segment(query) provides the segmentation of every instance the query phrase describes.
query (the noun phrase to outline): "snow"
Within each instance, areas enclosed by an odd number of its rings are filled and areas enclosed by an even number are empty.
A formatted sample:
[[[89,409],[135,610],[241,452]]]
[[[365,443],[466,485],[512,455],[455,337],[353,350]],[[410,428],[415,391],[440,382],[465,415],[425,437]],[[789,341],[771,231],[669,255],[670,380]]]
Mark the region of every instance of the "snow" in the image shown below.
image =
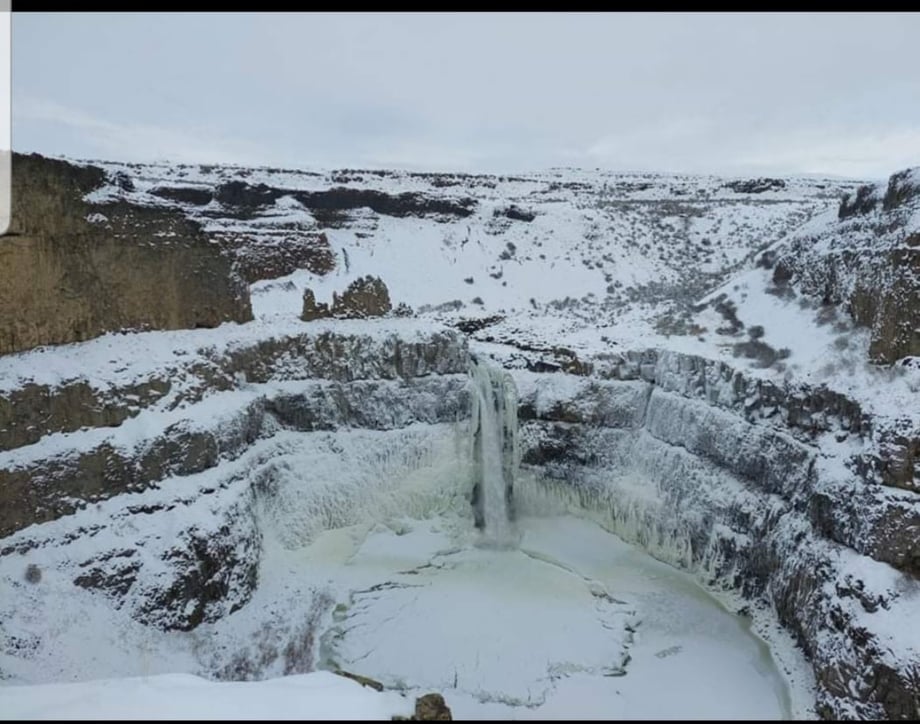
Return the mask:
[[[86,428],[74,432],[49,434],[42,439],[40,444],[25,446],[8,451],[0,451],[0,467],[11,470],[38,464],[52,458],[64,458],[74,451],[85,452],[106,444],[122,451],[126,455],[137,456],[152,439],[174,436],[179,428],[192,431],[196,429],[218,428],[231,424],[248,404],[258,399],[267,391],[265,387],[250,385],[248,389],[215,392],[207,396],[191,410],[185,404],[172,409],[157,408],[144,410],[115,428]]]
[[[305,674],[254,682],[214,682],[189,674],[165,674],[147,677],[127,677],[86,682],[0,687],[0,720],[41,719],[133,720],[137,719],[198,720],[282,719],[287,720],[389,720],[395,715],[410,716],[414,705],[395,692],[377,692],[349,679],[327,672]]]
[[[442,693],[456,718],[558,718],[576,713],[587,718],[684,718],[689,711],[702,718],[785,718],[794,712],[784,683],[764,644],[689,579],[584,520],[563,517],[522,520],[524,536],[520,550],[489,550],[469,545],[474,540],[449,518],[396,521],[393,527],[375,526],[362,535],[356,528],[331,530],[302,551],[275,554],[278,574],[286,561],[296,567],[283,577],[292,592],[326,576],[343,604],[326,635],[327,654],[348,670],[375,678],[391,688],[380,694],[324,671],[251,682],[217,683],[184,673],[0,688],[2,718],[334,718],[382,718],[409,713],[415,697],[432,690]]]
[[[393,432],[279,433],[217,469],[164,481],[159,489],[124,495],[10,538],[9,543],[44,534],[44,544],[24,555],[0,558],[0,574],[11,581],[30,560],[44,571],[40,584],[14,583],[6,606],[18,612],[4,619],[5,634],[35,641],[23,655],[0,657],[0,668],[15,678],[0,687],[0,710],[19,716],[122,717],[122,701],[142,701],[131,717],[215,716],[271,718],[323,716],[334,705],[340,716],[359,715],[356,701],[339,706],[331,691],[315,697],[301,683],[318,682],[310,671],[336,666],[380,680],[406,697],[369,701],[360,716],[377,717],[406,711],[413,697],[434,690],[443,694],[457,717],[542,718],[577,710],[587,716],[670,716],[684,710],[715,717],[782,718],[799,711],[763,644],[685,575],[659,563],[594,524],[569,517],[520,519],[521,547],[510,551],[478,547],[464,490],[467,436],[449,426],[420,425]],[[114,610],[103,595],[71,586],[72,568],[94,552],[136,546],[149,569],[142,580],[156,579],[160,552],[188,527],[216,528],[215,512],[245,499],[246,477],[263,478],[259,468],[274,470],[275,492],[255,506],[263,535],[258,587],[247,605],[190,633],[157,631],[130,619],[128,606]],[[205,677],[252,676],[266,686],[207,683],[179,672]],[[303,657],[286,663],[288,641],[314,641]],[[161,502],[169,507],[160,514],[125,515],[131,506]],[[235,701],[238,695],[250,702],[230,710],[203,707],[217,698]],[[663,697],[660,684],[675,675],[670,694]],[[150,689],[158,691],[159,704],[143,698]],[[717,685],[730,692],[717,698],[709,694]],[[68,541],[69,531],[96,530]],[[146,678],[98,682],[119,675]]]
[[[824,179],[786,178],[782,187],[755,194],[738,193],[729,187],[730,180],[709,176],[631,174],[565,169],[515,176],[359,171],[307,171],[278,169],[100,163],[107,174],[128,174],[135,188],[130,193],[114,184],[92,194],[88,201],[122,198],[134,203],[176,207],[210,233],[258,242],[293,233],[323,230],[336,254],[337,269],[322,277],[300,271],[280,282],[261,282],[253,288],[257,318],[298,311],[303,288],[312,288],[318,301],[326,301],[360,275],[379,275],[389,287],[391,298],[439,317],[513,312],[520,334],[541,333],[544,321],[579,319],[592,325],[612,328],[614,338],[625,320],[636,326],[639,334],[654,334],[655,319],[667,308],[666,299],[724,281],[756,252],[816,213],[833,206],[842,193],[856,189],[856,183]],[[295,196],[338,187],[475,202],[471,216],[388,216],[365,209],[350,210],[346,222],[322,227]],[[190,187],[211,191],[229,180],[278,188],[281,197],[244,219],[233,218],[216,200],[204,207],[168,201],[150,192],[160,187]],[[504,213],[512,207],[533,213],[533,221],[511,220]],[[456,315],[437,308],[454,300],[464,304]]]
[[[767,292],[771,271],[753,266],[758,251],[782,248],[788,239],[815,236],[820,244],[831,244],[839,197],[858,188],[855,182],[816,178],[789,178],[761,193],[739,193],[730,187],[731,180],[710,176],[637,174],[559,169],[516,176],[414,173],[395,171],[289,169],[101,162],[107,174],[128,174],[135,189],[127,192],[113,182],[89,199],[122,198],[140,204],[175,207],[213,233],[233,232],[251,240],[321,229],[296,194],[340,187],[476,202],[472,215],[465,218],[419,216],[395,217],[356,208],[342,225],[323,229],[337,259],[336,269],[322,277],[301,269],[282,279],[259,281],[250,288],[255,321],[246,325],[223,325],[217,330],[102,337],[78,356],[64,350],[44,350],[0,360],[0,388],[9,389],[31,380],[55,384],[70,370],[101,385],[127,370],[136,378],[174,366],[177,358],[208,344],[224,349],[229,343],[298,333],[303,290],[310,287],[319,302],[327,302],[356,278],[372,273],[384,279],[394,303],[408,303],[429,323],[493,315],[506,317],[473,336],[539,347],[566,346],[583,356],[653,347],[727,360],[757,376],[825,383],[858,399],[875,396],[879,413],[901,408],[920,387],[920,371],[911,371],[895,393],[862,360],[869,341],[865,333],[836,331],[834,323],[816,324],[817,310]],[[726,337],[714,332],[723,322],[711,305],[690,320],[705,332],[670,332],[661,320],[683,305],[705,302],[724,292],[736,305],[746,328],[760,324],[766,331],[763,341],[776,350],[789,350],[790,357],[764,369],[734,350],[747,336]],[[231,180],[281,189],[281,196],[246,219],[232,218],[217,200],[203,207],[170,201],[150,192],[160,187],[190,187],[210,191]],[[512,220],[502,214],[511,206],[534,213],[532,222]],[[882,404],[876,394],[879,388],[889,389]]]
[[[178,208],[208,233],[262,241],[321,228],[296,194],[339,186],[477,201],[470,217],[389,216],[353,209],[346,223],[325,230],[338,264],[324,277],[302,270],[250,286],[255,321],[203,330],[109,334],[91,341],[0,357],[0,394],[34,383],[54,388],[81,381],[110,397],[155,378],[171,382],[169,393],[117,427],[51,433],[35,444],[0,453],[0,469],[14,470],[110,446],[128,459],[180,428],[221,433],[238,423],[248,406],[280,394],[345,395],[337,386],[309,378],[309,365],[295,354],[266,384],[237,379],[237,389],[186,399],[200,381],[193,370],[264,342],[332,333],[363,336],[380,346],[395,338],[418,343],[462,320],[496,316],[470,340],[470,350],[510,366],[521,395],[543,416],[563,404],[587,412],[635,411],[634,419],[610,419],[586,433],[585,448],[607,467],[566,480],[566,493],[540,491],[525,478],[515,493],[535,511],[547,498],[583,516],[524,517],[516,523],[521,546],[498,551],[478,546],[466,498],[471,479],[466,421],[423,425],[411,416],[449,388],[384,383],[379,394],[354,384],[351,396],[367,394],[367,415],[385,429],[303,432],[276,429],[203,472],[158,480],[152,488],[101,501],[65,517],[20,531],[2,542],[18,553],[0,557],[0,574],[7,587],[1,600],[0,717],[380,718],[409,713],[413,695],[441,690],[457,718],[662,717],[762,718],[810,716],[814,690],[808,667],[767,611],[755,612],[753,624],[730,613],[744,603],[726,592],[709,595],[686,575],[658,561],[686,567],[704,581],[728,576],[715,553],[695,571],[690,529],[708,533],[707,554],[726,541],[745,551],[755,544],[765,522],[789,513],[792,502],[773,491],[757,490],[733,468],[778,444],[799,444],[773,420],[741,422],[730,380],[709,380],[710,402],[687,400],[696,381],[682,377],[681,354],[726,362],[749,379],[769,380],[787,391],[818,384],[845,393],[878,421],[920,426],[920,366],[883,370],[866,363],[870,336],[803,299],[774,293],[771,271],[755,264],[760,252],[810,244],[816,254],[869,244],[837,222],[837,198],[856,183],[794,177],[762,194],[738,194],[720,178],[559,170],[513,177],[105,163],[105,170],[130,174],[135,191],[107,186],[87,198]],[[157,631],[133,618],[149,588],[171,581],[165,555],[186,530],[217,537],[229,527],[240,556],[256,555],[259,584],[242,607],[189,633]],[[839,545],[827,546],[838,583],[852,577],[891,606],[868,614],[855,599],[843,599],[848,613],[881,639],[895,664],[917,659],[920,594],[902,573]],[[601,367],[623,352],[658,349],[652,374],[663,391],[564,374],[542,375],[522,370],[528,356],[563,346]],[[413,306],[415,319],[299,321],[305,288],[322,303],[366,273],[382,277],[394,302]],[[287,192],[248,219],[231,219],[217,200],[203,206],[178,204],[150,193],[161,186],[213,188],[230,180],[269,184]],[[74,576],[100,553],[134,549],[143,573],[121,600],[73,586]],[[854,481],[846,462],[872,448],[873,440],[835,440],[830,432],[808,443],[821,491],[842,495]],[[317,669],[337,663],[395,687],[381,695]],[[741,347],[759,325],[763,344],[790,354],[765,366]],[[731,300],[744,329],[722,334],[718,299]],[[800,476],[772,465],[767,472],[794,498]],[[44,576],[36,587],[21,580],[27,563],[39,564]],[[530,223],[505,217],[510,205],[534,213]],[[751,521],[745,532],[723,522],[733,515]],[[597,496],[597,511],[578,506],[585,492]],[[386,403],[407,396],[406,412]],[[713,461],[698,449],[710,437]],[[684,328],[664,322],[685,313]],[[299,658],[289,653],[292,642],[305,646]]]
[[[244,324],[229,322],[212,329],[110,333],[84,342],[41,348],[0,357],[0,392],[9,392],[28,384],[56,386],[75,381],[86,381],[93,387],[101,390],[143,382],[162,374],[173,376],[177,370],[190,367],[195,363],[269,340],[304,336],[311,337],[330,332],[345,335],[367,336],[377,342],[396,338],[407,341],[422,341],[434,331],[443,331],[443,324],[423,319],[319,320],[305,323],[297,318],[276,318],[257,320]]]

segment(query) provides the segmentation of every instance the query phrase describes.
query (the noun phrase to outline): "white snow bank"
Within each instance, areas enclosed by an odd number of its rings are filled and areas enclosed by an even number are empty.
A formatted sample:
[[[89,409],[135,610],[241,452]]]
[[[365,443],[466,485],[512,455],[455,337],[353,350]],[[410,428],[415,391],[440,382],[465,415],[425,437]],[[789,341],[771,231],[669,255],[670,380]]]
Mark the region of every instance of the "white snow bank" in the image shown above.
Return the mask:
[[[380,719],[389,720],[396,714],[406,716],[413,712],[414,702],[394,692],[377,692],[349,679],[327,672],[315,672],[255,682],[214,682],[189,674],[170,674],[154,676],[98,680],[90,682],[0,687],[0,719],[90,719],[119,720],[154,719],[232,719],[353,720]]]

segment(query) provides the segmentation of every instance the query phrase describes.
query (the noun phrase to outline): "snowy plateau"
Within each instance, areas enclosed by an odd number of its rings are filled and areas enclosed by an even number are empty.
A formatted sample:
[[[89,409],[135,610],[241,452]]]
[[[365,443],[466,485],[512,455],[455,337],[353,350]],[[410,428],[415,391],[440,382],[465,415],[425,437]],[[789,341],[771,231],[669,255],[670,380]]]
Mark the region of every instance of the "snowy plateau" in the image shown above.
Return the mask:
[[[64,160],[13,154],[13,225],[0,252],[0,718],[409,718],[420,696],[440,693],[455,718],[920,718],[920,169],[899,171],[879,183],[823,178],[728,178],[561,169],[513,176],[366,170],[334,171]]]

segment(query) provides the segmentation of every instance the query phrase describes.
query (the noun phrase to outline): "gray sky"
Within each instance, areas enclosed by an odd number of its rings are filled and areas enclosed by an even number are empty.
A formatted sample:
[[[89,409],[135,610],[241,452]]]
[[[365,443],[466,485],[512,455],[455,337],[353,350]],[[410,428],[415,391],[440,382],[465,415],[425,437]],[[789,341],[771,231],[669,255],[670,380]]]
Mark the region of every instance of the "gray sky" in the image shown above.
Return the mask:
[[[13,149],[86,158],[222,162],[310,167],[389,167],[441,170],[523,171],[559,166],[636,170],[726,173],[822,173],[874,179],[920,162],[920,14],[458,14],[202,14],[14,13],[12,33]]]

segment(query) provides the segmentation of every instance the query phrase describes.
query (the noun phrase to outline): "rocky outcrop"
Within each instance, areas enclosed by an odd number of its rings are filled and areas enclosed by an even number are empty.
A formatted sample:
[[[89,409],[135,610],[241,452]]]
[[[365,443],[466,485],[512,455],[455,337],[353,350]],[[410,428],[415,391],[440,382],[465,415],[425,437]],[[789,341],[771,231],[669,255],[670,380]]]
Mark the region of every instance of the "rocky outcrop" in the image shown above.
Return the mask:
[[[180,203],[198,206],[203,206],[208,204],[213,200],[214,196],[213,192],[208,188],[185,187],[175,186],[166,186],[152,188],[150,193],[155,196]]]
[[[172,329],[216,326],[226,321],[247,321],[252,318],[247,289],[231,269],[231,264],[194,224],[177,212],[122,203],[90,204],[83,197],[105,181],[101,169],[82,167],[33,155],[13,155],[13,222],[8,235],[0,239],[0,355],[39,346],[85,340],[108,331],[127,329]]]
[[[183,529],[165,545],[156,540],[143,540],[143,545],[105,550],[77,564],[73,583],[82,588],[99,592],[110,599],[116,608],[127,608],[135,620],[166,630],[190,631],[202,623],[215,621],[237,610],[249,600],[258,581],[261,536],[250,503],[230,505],[211,526],[193,525]],[[165,520],[169,510],[147,510],[146,515]],[[150,575],[150,569],[156,569],[156,575]]]
[[[305,321],[311,321],[319,319],[326,319],[332,317],[332,313],[329,305],[324,303],[317,303],[314,292],[310,289],[306,288],[303,294],[303,306],[301,315],[301,319]]]
[[[335,214],[364,207],[382,215],[398,217],[415,216],[450,216],[463,218],[472,214],[477,203],[472,199],[443,199],[412,192],[393,194],[367,189],[359,189],[340,186],[320,191],[304,191],[278,188],[263,184],[252,185],[242,181],[231,181],[217,186],[213,197],[225,206],[254,210],[273,204],[283,196],[289,196],[307,208],[320,220]]]
[[[341,318],[362,318],[383,316],[389,313],[392,308],[387,287],[379,277],[366,276],[358,279],[351,283],[341,295],[333,292],[333,299],[332,312],[333,316]]]
[[[865,185],[858,188],[854,195],[848,194],[841,200],[838,212],[838,218],[844,219],[854,216],[864,216],[869,215],[880,206],[883,211],[891,211],[901,208],[913,206],[920,197],[920,169],[907,169],[894,174],[890,177],[886,188],[879,185]]]
[[[452,714],[442,695],[437,693],[430,693],[416,698],[415,711],[412,720],[452,720]]]
[[[141,579],[140,591],[133,599],[135,618],[164,629],[189,631],[205,622],[213,622],[237,610],[248,601],[257,584],[261,536],[251,505],[240,505],[230,509],[216,529],[210,530],[193,527],[183,530],[160,559],[171,575],[152,581]]]
[[[585,358],[562,348],[526,352],[544,365],[522,363],[516,372],[524,463],[550,490],[601,515],[612,529],[663,559],[691,570],[710,585],[727,587],[771,608],[809,655],[819,684],[818,709],[824,717],[907,718],[917,709],[918,660],[909,645],[890,633],[914,611],[912,591],[920,575],[920,510],[915,472],[918,432],[905,421],[874,419],[846,395],[822,388],[769,382],[719,361],[654,349]],[[351,508],[368,504],[368,489],[349,477],[330,485],[327,474],[368,444],[327,434],[344,427],[390,438],[358,465],[363,476],[403,478],[410,466],[434,457],[431,432],[468,414],[467,351],[463,336],[451,330],[409,330],[414,322],[391,320],[402,332],[357,323],[353,332],[310,324],[309,331],[202,350],[161,378],[174,380],[166,394],[121,406],[118,388],[110,388],[112,435],[71,427],[93,407],[88,398],[53,423],[75,430],[57,448],[19,447],[1,456],[4,523],[12,526],[0,557],[61,550],[59,568],[78,586],[101,594],[142,622],[168,629],[189,630],[224,616],[246,602],[256,584],[261,532],[253,511],[262,510],[274,534],[293,545],[314,533],[309,511],[329,510],[335,525],[348,525]],[[300,436],[322,439],[312,457],[298,457]],[[139,432],[135,444],[115,444],[117,432],[130,433],[134,424]],[[81,541],[80,558],[65,558],[68,544]],[[515,492],[515,501],[527,502],[527,489]],[[159,539],[164,527],[175,534]]]
[[[84,427],[113,427],[136,415],[141,409],[160,399],[170,391],[170,381],[165,378],[152,378],[145,381],[126,385],[115,390],[98,390],[85,380],[78,380],[55,387],[29,383],[0,394],[0,451],[16,448],[36,442],[44,435],[54,432],[71,432]]]
[[[325,233],[302,233],[294,236],[286,236],[264,240],[254,239],[242,239],[236,236],[229,237],[225,234],[221,239],[222,246],[230,257],[235,259],[238,272],[247,283],[286,276],[299,269],[304,269],[318,275],[326,275],[336,268],[335,255]]]
[[[433,374],[450,374],[466,371],[466,348],[462,336],[451,330],[437,330],[418,336],[393,331],[381,334],[336,332],[326,328],[297,334],[285,334],[233,344],[223,348],[205,347],[190,355],[183,353],[168,369],[147,371],[142,378],[113,384],[91,379],[95,369],[73,370],[75,377],[55,386],[29,382],[0,392],[0,452],[35,443],[47,434],[76,431],[83,427],[116,427],[161,400],[171,408],[199,400],[209,392],[233,390],[241,379],[260,384],[275,379],[293,380],[324,379],[342,381],[358,379],[406,379]],[[173,389],[173,380],[183,379],[182,389]]]
[[[385,316],[393,310],[387,287],[381,279],[368,275],[352,282],[341,295],[334,291],[332,306],[316,302],[314,292],[306,288],[303,297],[303,307],[301,318],[305,321],[327,318],[356,319]]]
[[[864,186],[842,200],[836,219],[817,229],[813,226],[796,235],[783,247],[776,265],[774,280],[780,287],[789,284],[826,304],[843,305],[857,324],[871,329],[870,360],[882,364],[890,364],[906,357],[920,356],[920,206],[920,169],[912,169],[892,175],[887,185]]]
[[[878,205],[879,200],[876,194],[876,187],[871,185],[863,185],[858,188],[854,194],[846,194],[841,200],[838,210],[838,218],[842,220],[855,216],[868,214],[874,210]]]
[[[503,216],[511,220],[527,222],[531,222],[536,218],[536,214],[528,209],[523,209],[513,204],[501,209],[496,209],[493,213],[494,216]]]
[[[56,519],[97,502],[125,493],[138,492],[167,477],[191,475],[214,467],[220,462],[239,456],[261,433],[265,407],[258,401],[214,421],[212,429],[196,429],[187,419],[170,424],[137,445],[120,445],[110,437],[81,449],[62,452],[48,460],[37,450],[34,457],[11,455],[13,461],[0,468],[0,494],[5,503],[0,511],[0,538],[30,525]]]
[[[726,183],[724,187],[738,193],[753,194],[763,193],[768,191],[781,190],[786,187],[786,183],[783,179],[769,178],[756,178],[758,179],[740,180]]]
[[[325,191],[309,192],[301,192],[294,197],[312,212],[334,212],[366,207],[379,214],[398,217],[415,216],[440,216],[464,218],[472,214],[476,206],[475,200],[468,198],[453,199],[439,198],[411,192],[406,192],[393,195],[378,191],[343,187],[337,187]]]
[[[468,401],[465,376],[452,375],[426,381],[410,380],[396,384],[382,381],[356,381],[346,385],[337,383],[312,385],[300,393],[279,395],[266,401],[266,412],[286,428],[301,431],[334,430],[346,426],[377,430],[399,429],[415,422],[430,424],[456,421],[464,416]]]
[[[894,641],[889,632],[916,615],[912,591],[920,577],[920,498],[914,488],[912,451],[920,430],[866,416],[857,403],[833,391],[801,385],[780,387],[731,369],[726,363],[676,353],[648,350],[612,358],[585,360],[591,375],[578,379],[551,374],[516,373],[521,399],[523,462],[563,498],[604,515],[612,529],[665,560],[696,572],[708,584],[732,589],[772,607],[779,620],[793,632],[812,662],[818,683],[818,711],[826,718],[912,718],[920,706],[920,659],[911,644]],[[891,456],[892,444],[905,454]]]
[[[22,452],[5,463],[0,456],[0,493],[6,503],[0,510],[0,538],[31,525],[56,519],[121,494],[143,491],[167,477],[193,475],[239,457],[258,439],[280,428],[303,432],[328,431],[346,427],[380,430],[398,429],[417,422],[432,424],[454,421],[463,416],[468,399],[463,376],[445,375],[426,380],[415,378],[395,383],[382,380],[358,380],[351,382],[318,382],[304,384],[301,392],[260,397],[235,410],[228,399],[229,411],[210,413],[211,421],[206,427],[185,417],[154,432],[142,413],[137,426],[146,428],[145,436],[138,444],[119,444],[114,434],[95,443],[90,438],[84,448],[65,451],[49,458],[36,451],[31,457]],[[211,407],[220,408],[219,396]],[[194,406],[186,414],[195,415]]]

